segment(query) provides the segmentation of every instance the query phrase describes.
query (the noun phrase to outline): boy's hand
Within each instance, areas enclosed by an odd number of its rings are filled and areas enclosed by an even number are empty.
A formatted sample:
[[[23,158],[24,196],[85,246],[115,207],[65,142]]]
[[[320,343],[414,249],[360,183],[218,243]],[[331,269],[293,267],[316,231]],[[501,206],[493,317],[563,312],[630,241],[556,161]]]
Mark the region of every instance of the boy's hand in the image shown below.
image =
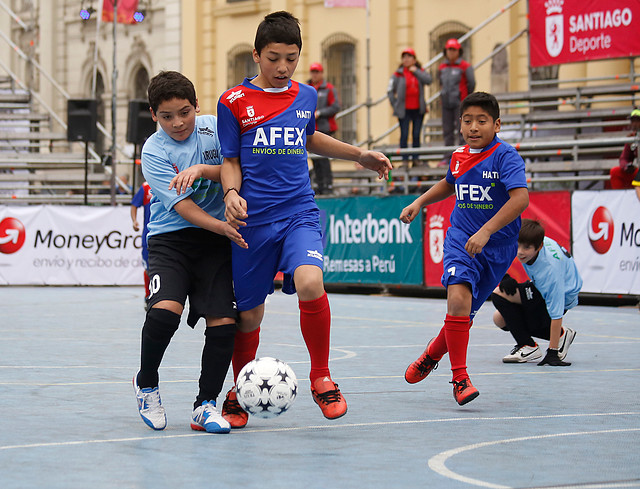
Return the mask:
[[[203,177],[202,165],[195,165],[182,171],[172,179],[169,186],[169,190],[176,189],[178,195],[185,193],[187,189],[191,187],[195,181]]]
[[[237,230],[241,226],[246,226],[246,222],[243,221],[249,216],[246,212],[247,207],[246,200],[239,195],[237,191],[233,190],[228,193],[224,200],[225,204],[225,217],[229,225]]]
[[[543,360],[536,365],[542,366],[544,365],[557,366],[570,366],[572,362],[565,362],[561,360],[558,356],[558,351],[551,349],[547,349],[547,352]]]
[[[382,153],[375,151],[366,150],[361,153],[358,163],[364,167],[373,171],[377,172],[380,179],[388,179],[389,170],[392,170],[392,166],[388,158]]]
[[[247,249],[249,245],[245,241],[241,234],[233,227],[227,222],[222,223],[221,233],[227,237],[232,241],[242,248]]]
[[[404,223],[408,224],[412,222],[419,213],[421,206],[414,202],[403,209],[400,215],[399,219]]]
[[[490,238],[491,234],[481,229],[470,237],[465,246],[465,250],[469,253],[471,257],[475,257],[475,255],[481,253],[483,248],[486,244]]]
[[[136,230],[136,232],[140,230],[140,228],[139,224],[137,220],[135,220],[132,222],[132,226],[134,230],[135,232]]]

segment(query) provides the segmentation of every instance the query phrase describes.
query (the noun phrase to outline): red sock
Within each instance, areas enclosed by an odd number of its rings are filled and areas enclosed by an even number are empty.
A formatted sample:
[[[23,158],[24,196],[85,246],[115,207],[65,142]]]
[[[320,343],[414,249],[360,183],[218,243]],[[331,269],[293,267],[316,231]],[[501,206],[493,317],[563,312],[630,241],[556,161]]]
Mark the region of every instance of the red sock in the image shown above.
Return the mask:
[[[427,352],[430,357],[435,361],[439,361],[448,351],[445,335],[445,330],[444,325],[438,335],[430,344]]]
[[[311,382],[320,377],[329,376],[330,374],[328,366],[330,342],[330,336],[331,314],[327,295],[325,292],[320,298],[309,301],[299,301],[301,331],[309,353],[311,363],[310,378]]]
[[[259,343],[260,326],[256,330],[246,333],[237,330],[235,336],[234,350],[232,359],[234,382],[237,381],[238,374],[243,367],[252,360],[255,359]]]
[[[148,298],[150,294],[149,286],[150,284],[150,279],[146,270],[144,272],[144,280],[145,294],[145,298]]]
[[[445,320],[444,330],[453,374],[453,381],[457,382],[468,377],[466,362],[467,356],[467,350],[469,339],[470,320],[469,316],[451,316],[447,314]]]

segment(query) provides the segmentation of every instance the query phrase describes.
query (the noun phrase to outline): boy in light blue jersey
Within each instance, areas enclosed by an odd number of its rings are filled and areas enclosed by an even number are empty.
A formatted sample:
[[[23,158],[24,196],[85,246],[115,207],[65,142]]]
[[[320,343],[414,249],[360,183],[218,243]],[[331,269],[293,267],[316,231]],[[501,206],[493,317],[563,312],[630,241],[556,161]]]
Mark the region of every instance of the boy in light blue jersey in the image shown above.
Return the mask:
[[[517,256],[531,280],[524,283],[518,283],[507,274],[491,296],[497,310],[494,314],[494,323],[504,330],[510,332],[516,341],[516,345],[509,355],[503,358],[504,363],[523,363],[537,359],[542,356],[540,349],[533,337],[549,340],[546,357],[537,365],[568,366],[570,362],[564,362],[568,350],[576,335],[574,330],[563,326],[563,315],[577,305],[579,293],[583,283],[574,260],[566,250],[551,238],[545,236],[544,227],[537,221],[524,219],[519,235]]]
[[[232,283],[230,239],[242,248],[247,246],[238,231],[225,222],[220,180],[221,156],[215,116],[195,116],[199,110],[194,85],[180,73],[169,71],[160,73],[151,80],[148,90],[150,109],[153,120],[159,123],[160,129],[145,142],[142,151],[142,170],[152,192],[148,238],[150,288],[147,313],[142,332],[140,369],[133,380],[140,416],[151,429],[160,430],[166,428],[166,415],[160,398],[158,369],[172,337],[179,325],[187,296],[190,304],[187,322],[193,329],[201,316],[205,318],[205,342],[202,355],[199,388],[190,423],[192,429],[216,433],[228,433],[231,428],[216,409],[216,400],[221,390],[232,357],[237,315]]]
[[[316,91],[313,87],[291,80],[299,60],[302,43],[298,20],[287,11],[268,14],[257,28],[252,58],[260,67],[260,74],[225,92],[218,102],[219,129],[223,155],[222,176],[227,221],[241,231],[249,249],[233,246],[233,277],[239,312],[239,322],[233,358],[234,378],[244,365],[255,358],[259,342],[259,333],[266,297],[274,291],[273,280],[278,270],[284,273],[283,292],[298,293],[301,331],[311,359],[310,381],[313,398],[327,419],[338,418],[346,413],[347,405],[337,385],[331,379],[328,365],[331,314],[323,283],[323,250],[319,214],[309,177],[307,150],[319,155],[356,161],[386,178],[392,165],[383,154],[354,147],[315,130]],[[223,406],[223,414],[235,429],[246,425],[248,416],[238,405],[236,391],[230,390]]]
[[[409,224],[419,213],[422,207],[455,195],[456,203],[450,218],[451,225],[445,237],[442,284],[447,290],[447,313],[440,334],[431,340],[420,357],[407,368],[404,379],[409,383],[416,383],[424,379],[437,365],[439,360],[448,352],[451,364],[454,400],[461,406],[478,397],[479,392],[471,383],[467,370],[466,362],[469,333],[474,316],[507,271],[516,254],[520,215],[527,206],[529,201],[524,162],[515,149],[496,136],[500,129],[500,112],[498,102],[491,94],[476,92],[464,98],[460,108],[461,132],[468,145],[458,148],[452,155],[446,177],[401,211],[400,220]]]

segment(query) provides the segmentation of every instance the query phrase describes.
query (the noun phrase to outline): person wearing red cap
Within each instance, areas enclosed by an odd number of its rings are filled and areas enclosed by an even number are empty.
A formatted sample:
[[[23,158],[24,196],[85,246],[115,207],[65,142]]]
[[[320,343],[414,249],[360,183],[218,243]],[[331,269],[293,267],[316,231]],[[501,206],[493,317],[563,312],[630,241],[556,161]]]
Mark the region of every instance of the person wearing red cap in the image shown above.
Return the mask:
[[[442,126],[445,146],[456,146],[462,144],[460,133],[460,117],[459,110],[461,101],[469,94],[474,92],[476,84],[473,66],[462,58],[463,50],[457,39],[453,38],[447,41],[444,48],[445,61],[439,67],[438,76],[441,87],[442,119]],[[447,164],[450,157],[450,153],[445,159]]]
[[[629,189],[634,187],[634,180],[639,175],[638,170],[638,150],[640,123],[640,109],[634,108],[629,116],[631,131],[627,136],[636,138],[634,142],[625,144],[619,160],[619,165],[610,169],[610,184],[612,189]]]
[[[427,110],[424,94],[424,86],[432,82],[431,74],[423,69],[417,60],[415,51],[411,48],[407,48],[402,51],[402,61],[398,68],[392,75],[388,86],[387,95],[393,109],[394,115],[398,118],[400,126],[400,148],[408,148],[409,125],[412,124],[412,144],[413,148],[420,147],[420,135],[424,116]],[[408,163],[409,155],[403,155],[403,161]],[[414,167],[418,162],[417,154],[414,158]]]
[[[334,116],[340,111],[339,101],[333,85],[324,80],[324,72],[322,64],[318,62],[315,62],[310,64],[310,78],[307,83],[315,88],[318,94],[318,98],[315,115],[316,127],[317,131],[333,136],[338,127]],[[331,163],[328,158],[323,157],[321,158],[312,158],[315,182],[316,186],[316,194],[320,195],[333,193],[333,178],[332,174]]]

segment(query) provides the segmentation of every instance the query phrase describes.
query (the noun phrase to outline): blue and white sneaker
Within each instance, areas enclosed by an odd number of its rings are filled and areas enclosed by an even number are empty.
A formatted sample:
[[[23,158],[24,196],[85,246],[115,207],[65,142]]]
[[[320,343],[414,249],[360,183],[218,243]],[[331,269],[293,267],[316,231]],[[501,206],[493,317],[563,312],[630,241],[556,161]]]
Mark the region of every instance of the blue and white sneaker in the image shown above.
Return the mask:
[[[231,429],[229,422],[224,419],[218,411],[214,401],[203,401],[201,406],[195,408],[192,414],[191,427],[193,430],[204,431],[211,433],[229,433]]]
[[[133,385],[136,396],[140,416],[145,423],[151,428],[155,430],[162,430],[167,426],[166,414],[161,401],[158,387],[150,388],[139,388],[137,384],[137,373],[133,378]]]

